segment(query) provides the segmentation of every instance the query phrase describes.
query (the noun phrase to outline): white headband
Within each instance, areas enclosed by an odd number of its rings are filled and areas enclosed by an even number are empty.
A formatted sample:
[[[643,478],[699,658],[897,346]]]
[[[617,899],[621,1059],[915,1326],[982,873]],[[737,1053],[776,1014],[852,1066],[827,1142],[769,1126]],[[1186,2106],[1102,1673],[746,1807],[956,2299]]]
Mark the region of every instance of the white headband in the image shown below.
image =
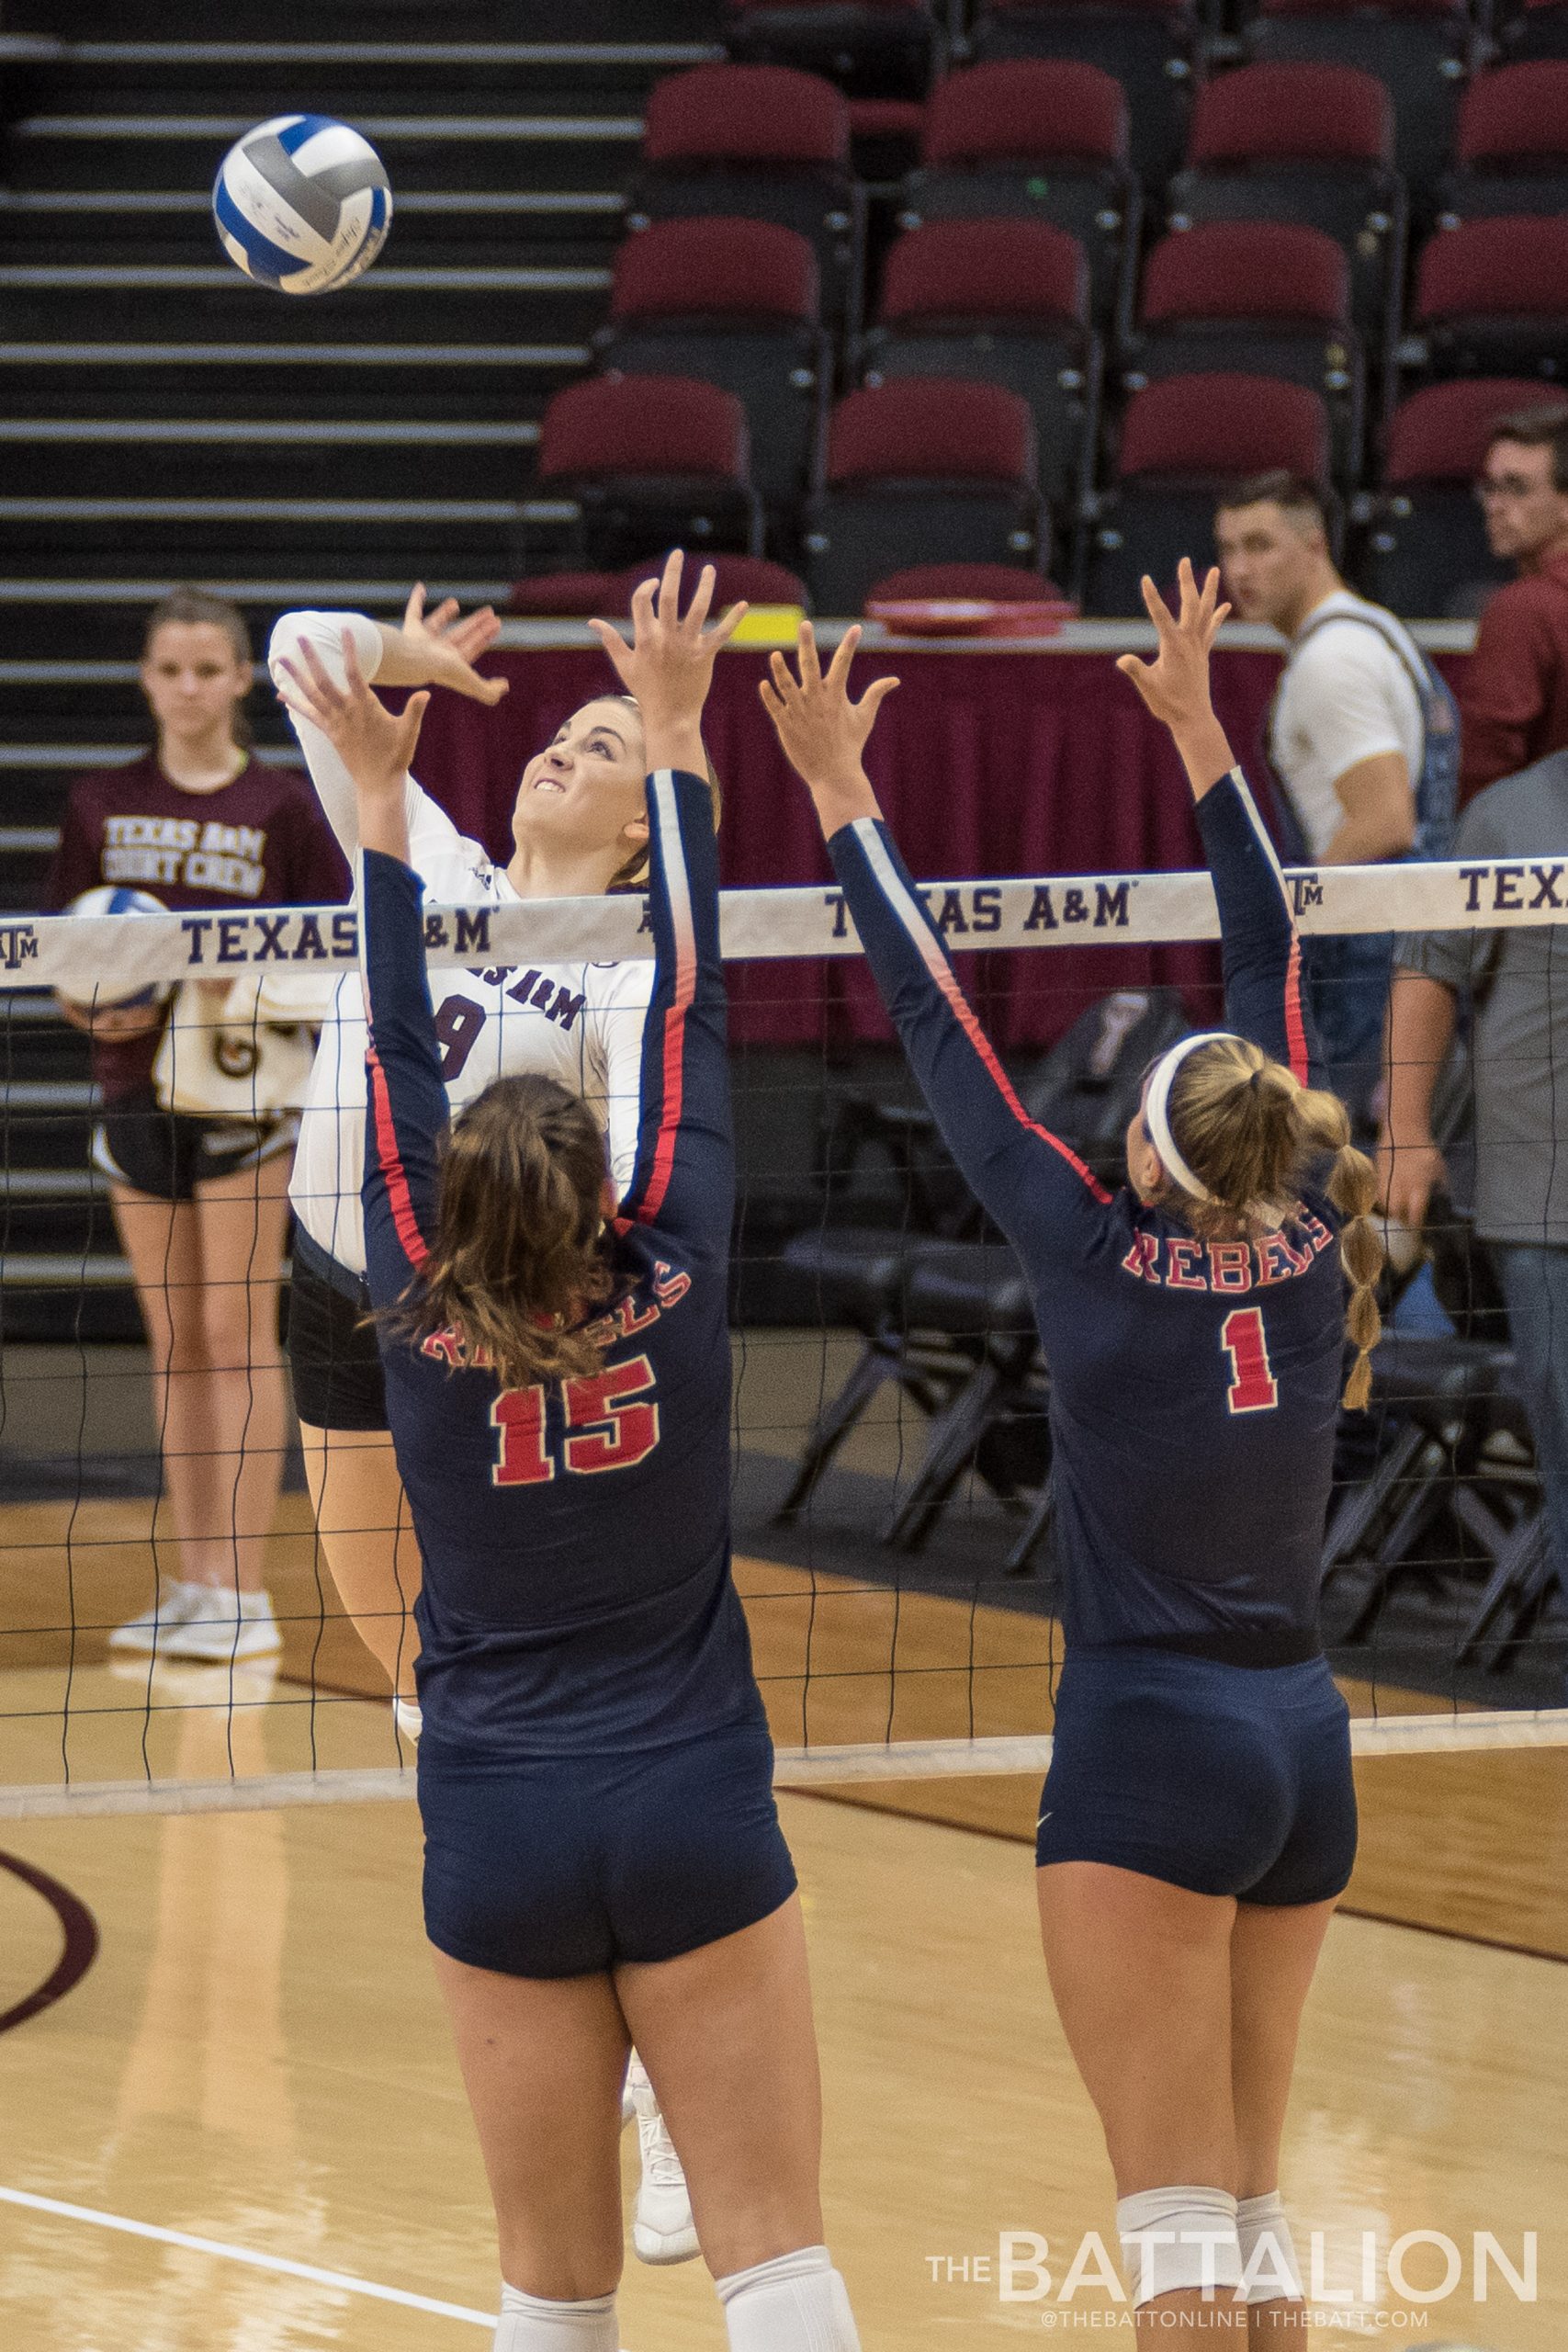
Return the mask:
[[[1182,1063],[1192,1051],[1214,1042],[1235,1041],[1235,1032],[1195,1033],[1180,1040],[1162,1056],[1150,1077],[1144,1104],[1144,1122],[1161,1160],[1169,1174],[1192,1196],[1208,1201],[1214,1197],[1208,1187],[1193,1172],[1174,1141],[1168,1119],[1168,1100],[1172,1082]]]

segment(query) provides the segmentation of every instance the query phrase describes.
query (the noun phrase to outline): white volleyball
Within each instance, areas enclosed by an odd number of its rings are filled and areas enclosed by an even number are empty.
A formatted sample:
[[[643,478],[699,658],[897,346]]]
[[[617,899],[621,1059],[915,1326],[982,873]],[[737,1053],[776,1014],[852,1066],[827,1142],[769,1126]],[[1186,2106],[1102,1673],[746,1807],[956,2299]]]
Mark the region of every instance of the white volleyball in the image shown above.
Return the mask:
[[[112,969],[99,968],[93,976],[57,982],[60,994],[88,1011],[163,1003],[174,993],[172,981],[146,984],[118,977]],[[75,898],[63,911],[71,917],[167,914],[167,907],[149,892],[130,888],[107,885],[91,888]]]
[[[370,266],[385,241],[393,205],[386,172],[374,149],[357,131],[327,117],[291,114],[264,122],[239,141],[224,158],[213,191],[214,220],[224,249],[241,270],[258,282],[289,294],[314,294],[345,284]]]

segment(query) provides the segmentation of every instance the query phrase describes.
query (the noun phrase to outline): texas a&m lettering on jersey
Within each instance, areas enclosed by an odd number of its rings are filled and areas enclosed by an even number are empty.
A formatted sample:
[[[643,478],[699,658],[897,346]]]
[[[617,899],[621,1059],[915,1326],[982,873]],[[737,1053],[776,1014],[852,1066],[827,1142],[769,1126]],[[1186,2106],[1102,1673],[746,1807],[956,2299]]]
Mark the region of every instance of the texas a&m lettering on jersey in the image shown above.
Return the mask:
[[[266,883],[266,832],[261,828],[164,816],[118,815],[104,819],[101,871],[106,883],[176,886],[253,899],[260,896]]]

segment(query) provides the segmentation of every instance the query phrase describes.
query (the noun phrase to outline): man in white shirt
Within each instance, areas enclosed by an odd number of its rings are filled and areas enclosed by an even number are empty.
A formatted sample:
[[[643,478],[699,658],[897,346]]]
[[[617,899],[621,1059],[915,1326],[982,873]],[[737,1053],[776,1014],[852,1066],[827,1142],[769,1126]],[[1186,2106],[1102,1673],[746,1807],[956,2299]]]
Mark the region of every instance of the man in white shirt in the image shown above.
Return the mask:
[[[1458,763],[1451,699],[1396,616],[1348,591],[1330,556],[1327,503],[1314,485],[1280,470],[1238,483],[1216,513],[1215,534],[1226,593],[1239,619],[1272,625],[1292,646],[1270,716],[1268,751],[1305,862],[1316,865],[1362,865],[1404,858],[1416,849],[1440,855],[1446,842],[1419,839],[1417,801],[1432,729],[1448,729]],[[1364,1125],[1381,1073],[1381,1040],[1389,985],[1390,937],[1344,934],[1309,940],[1305,977],[1332,1082]]]

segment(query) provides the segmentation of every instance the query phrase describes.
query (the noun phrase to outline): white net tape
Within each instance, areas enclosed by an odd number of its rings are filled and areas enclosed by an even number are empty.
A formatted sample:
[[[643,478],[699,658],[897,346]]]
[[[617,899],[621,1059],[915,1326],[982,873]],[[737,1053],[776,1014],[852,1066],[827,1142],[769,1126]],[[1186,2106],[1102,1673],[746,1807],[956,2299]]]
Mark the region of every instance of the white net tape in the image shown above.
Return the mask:
[[[223,913],[42,918],[0,922],[0,984],[82,987],[96,973],[113,976],[117,991],[179,978],[221,979],[244,970],[293,975],[355,969],[359,956],[354,910],[338,908]],[[1147,944],[1218,939],[1219,926],[1212,883],[1204,872],[936,881],[919,886],[935,921],[953,944],[990,950],[1088,944]],[[1488,930],[1568,921],[1568,859],[1288,869],[1298,923],[1304,933]],[[630,894],[613,898],[540,900],[502,908],[427,909],[426,952],[434,965],[649,958],[654,951],[644,899]],[[720,939],[728,961],[857,956],[861,948],[839,892],[825,887],[722,893]]]

